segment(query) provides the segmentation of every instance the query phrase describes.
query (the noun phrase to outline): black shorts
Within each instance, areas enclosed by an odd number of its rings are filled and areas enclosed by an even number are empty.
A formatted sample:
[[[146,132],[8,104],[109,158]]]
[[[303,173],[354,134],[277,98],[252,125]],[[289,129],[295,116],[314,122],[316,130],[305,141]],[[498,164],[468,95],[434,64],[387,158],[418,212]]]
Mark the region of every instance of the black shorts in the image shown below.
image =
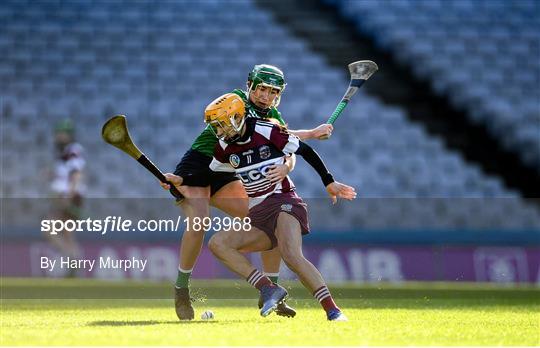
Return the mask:
[[[213,195],[223,187],[229,183],[239,179],[234,173],[214,172],[208,168],[212,160],[212,157],[207,156],[197,150],[189,149],[184,155],[176,167],[174,174],[183,177],[183,186],[200,187],[205,187],[210,186],[211,190],[211,196]]]

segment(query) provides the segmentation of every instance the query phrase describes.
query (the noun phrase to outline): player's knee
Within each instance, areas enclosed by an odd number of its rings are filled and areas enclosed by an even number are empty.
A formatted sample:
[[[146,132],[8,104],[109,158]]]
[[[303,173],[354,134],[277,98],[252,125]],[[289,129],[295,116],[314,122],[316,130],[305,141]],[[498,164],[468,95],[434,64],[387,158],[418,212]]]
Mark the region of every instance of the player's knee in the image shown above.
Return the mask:
[[[200,199],[195,199],[189,198],[191,199],[184,199],[181,204],[184,214],[188,217],[190,217],[192,222],[196,224],[197,220],[199,224],[201,220],[195,219],[197,218],[202,219],[209,216],[210,210],[209,205],[209,201],[205,199],[199,198]]]
[[[209,239],[208,243],[208,247],[213,254],[216,255],[219,253],[219,238],[216,233]]]
[[[213,254],[217,256],[218,255],[227,247],[227,241],[225,237],[224,237],[222,233],[215,233],[210,239],[208,243],[208,247]]]

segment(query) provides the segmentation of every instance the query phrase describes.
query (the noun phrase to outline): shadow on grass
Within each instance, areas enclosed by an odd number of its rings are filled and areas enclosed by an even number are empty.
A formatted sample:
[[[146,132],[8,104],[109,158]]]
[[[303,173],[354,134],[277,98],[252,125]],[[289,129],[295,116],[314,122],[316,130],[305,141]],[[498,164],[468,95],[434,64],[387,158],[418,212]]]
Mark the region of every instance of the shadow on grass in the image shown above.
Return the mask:
[[[240,320],[228,320],[225,322],[221,322],[217,320],[199,321],[185,321],[173,320],[167,321],[149,320],[119,321],[111,320],[109,321],[95,321],[88,323],[88,326],[140,326],[161,325],[165,324],[184,325],[197,325],[220,324],[241,323],[246,321]]]
[[[427,298],[445,300],[475,300],[482,301],[488,299],[505,301],[516,300],[536,302],[540,296],[540,289],[536,288],[524,289],[479,288],[469,289],[450,289],[416,288],[368,288],[364,287],[350,288],[332,286],[330,289],[336,299],[359,300],[369,299],[414,301]],[[55,287],[48,285],[41,285],[37,282],[28,286],[12,285],[2,285],[0,298],[4,300],[11,299],[62,300],[166,300],[160,304],[164,306],[170,305],[165,301],[172,301],[174,295],[169,288],[149,289],[126,285],[122,287],[116,283],[117,288],[95,287],[81,287],[74,282],[73,286]],[[224,301],[225,306],[229,300],[240,300],[253,299],[248,305],[256,302],[258,295],[252,288],[241,288],[227,287],[221,288],[202,287],[193,290],[192,297],[197,298],[199,303],[204,303],[207,299]],[[311,294],[305,289],[298,286],[287,288],[291,297],[298,299],[312,299]],[[242,304],[236,302],[236,307]],[[137,301],[133,305],[138,306]]]

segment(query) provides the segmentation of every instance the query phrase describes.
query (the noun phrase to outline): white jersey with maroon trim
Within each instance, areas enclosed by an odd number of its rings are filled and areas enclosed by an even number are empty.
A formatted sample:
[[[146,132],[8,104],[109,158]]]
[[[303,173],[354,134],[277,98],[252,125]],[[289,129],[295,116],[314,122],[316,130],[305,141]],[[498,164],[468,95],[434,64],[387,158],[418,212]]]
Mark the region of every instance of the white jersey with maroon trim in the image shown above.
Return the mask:
[[[213,159],[209,166],[212,171],[235,172],[242,181],[250,200],[250,208],[259,203],[266,197],[274,193],[294,191],[294,185],[291,179],[287,176],[279,183],[272,183],[267,178],[267,173],[271,166],[285,163],[285,155],[293,154],[299,148],[299,139],[278,125],[252,118],[246,118],[246,133],[235,143],[229,144],[220,140],[216,145]]]
[[[71,185],[71,177],[72,173],[83,170],[85,165],[85,161],[83,157],[83,147],[77,143],[71,143],[65,146],[55,164],[54,177],[51,183],[51,189],[54,193],[63,195],[69,193]],[[83,193],[85,187],[81,184],[78,188],[78,193]]]

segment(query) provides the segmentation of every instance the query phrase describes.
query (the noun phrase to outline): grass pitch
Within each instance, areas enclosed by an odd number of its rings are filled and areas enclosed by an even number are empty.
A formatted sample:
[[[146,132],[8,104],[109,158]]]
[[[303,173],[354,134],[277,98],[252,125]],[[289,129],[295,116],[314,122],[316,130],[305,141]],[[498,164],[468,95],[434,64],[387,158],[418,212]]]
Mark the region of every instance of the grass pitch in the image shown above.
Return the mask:
[[[536,288],[503,288],[484,285],[420,284],[363,286],[330,286],[339,304],[349,318],[349,323],[328,323],[322,310],[306,291],[295,283],[287,284],[293,298],[288,302],[299,310],[295,319],[277,317],[274,313],[268,318],[261,318],[256,307],[257,292],[240,282],[227,281],[195,282],[193,286],[199,299],[195,302],[196,320],[189,322],[179,322],[175,316],[172,299],[167,298],[172,292],[171,285],[139,282],[107,282],[87,280],[2,279],[2,290],[0,344],[5,345],[204,345],[214,346],[235,345],[249,346],[364,345],[490,345],[536,346],[540,344],[540,291]],[[207,321],[199,319],[205,308],[215,312],[215,320]]]

